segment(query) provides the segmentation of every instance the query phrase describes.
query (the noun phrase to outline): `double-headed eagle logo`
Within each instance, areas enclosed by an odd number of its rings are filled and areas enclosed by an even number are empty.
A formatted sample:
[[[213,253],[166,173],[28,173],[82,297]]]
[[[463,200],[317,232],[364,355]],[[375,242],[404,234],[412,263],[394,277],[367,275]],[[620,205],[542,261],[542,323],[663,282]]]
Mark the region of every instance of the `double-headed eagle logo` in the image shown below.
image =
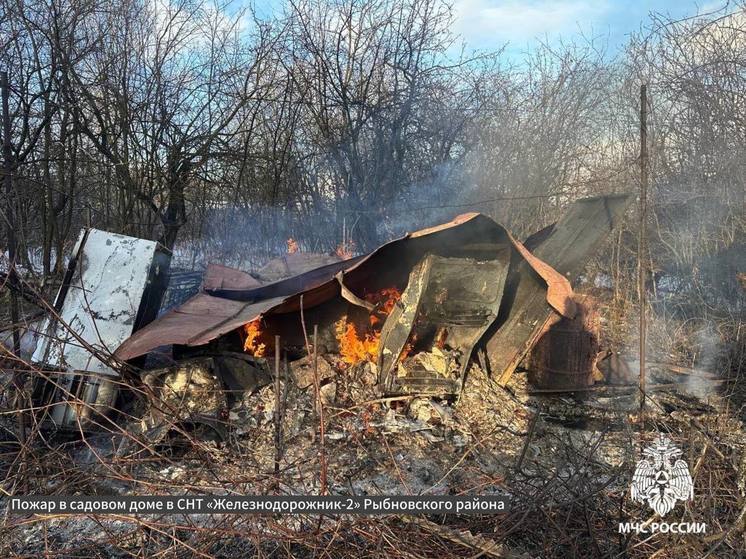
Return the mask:
[[[631,486],[631,496],[634,501],[647,502],[652,509],[662,517],[672,510],[678,500],[685,501],[693,499],[693,481],[686,462],[678,458],[683,454],[681,450],[674,446],[668,438],[661,433],[656,441],[650,446],[642,450],[645,457],[637,463]]]

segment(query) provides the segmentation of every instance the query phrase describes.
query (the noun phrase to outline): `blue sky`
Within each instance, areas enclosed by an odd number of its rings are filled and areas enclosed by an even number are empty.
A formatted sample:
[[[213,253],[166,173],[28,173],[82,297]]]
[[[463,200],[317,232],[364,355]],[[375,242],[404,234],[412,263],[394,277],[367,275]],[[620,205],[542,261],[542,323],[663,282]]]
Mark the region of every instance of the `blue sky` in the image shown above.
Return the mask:
[[[727,4],[727,0],[708,0],[697,2],[689,0],[463,0],[451,0],[457,18],[454,30],[464,38],[468,47],[483,50],[496,49],[508,43],[507,54],[518,58],[540,39],[553,43],[560,39],[571,40],[584,36],[598,38],[608,43],[608,52],[613,54],[625,43],[630,33],[640,29],[641,24],[646,23],[650,12],[666,13],[677,19],[711,11]],[[282,0],[255,0],[259,13],[268,13],[282,5]]]
[[[689,0],[594,0],[456,0],[454,4],[458,18],[457,31],[464,36],[468,44],[478,48],[496,47],[507,42],[512,54],[525,51],[538,40],[547,40],[551,43],[561,39],[570,40],[582,37],[598,38],[608,43],[609,52],[614,52],[626,43],[630,33],[637,31],[649,21],[648,15],[652,12],[664,13],[678,19],[717,9],[725,5],[727,1],[700,3]]]

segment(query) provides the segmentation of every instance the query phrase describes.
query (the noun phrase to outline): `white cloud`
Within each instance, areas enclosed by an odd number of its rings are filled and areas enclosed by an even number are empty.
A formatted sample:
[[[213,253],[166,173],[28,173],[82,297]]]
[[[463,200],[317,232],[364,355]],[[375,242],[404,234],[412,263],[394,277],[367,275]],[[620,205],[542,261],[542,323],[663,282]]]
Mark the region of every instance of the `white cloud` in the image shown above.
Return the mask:
[[[609,7],[608,0],[456,0],[454,6],[456,21],[455,31],[463,37],[471,47],[497,46],[505,42],[525,42],[544,37],[577,32],[580,27],[586,29],[607,14]]]

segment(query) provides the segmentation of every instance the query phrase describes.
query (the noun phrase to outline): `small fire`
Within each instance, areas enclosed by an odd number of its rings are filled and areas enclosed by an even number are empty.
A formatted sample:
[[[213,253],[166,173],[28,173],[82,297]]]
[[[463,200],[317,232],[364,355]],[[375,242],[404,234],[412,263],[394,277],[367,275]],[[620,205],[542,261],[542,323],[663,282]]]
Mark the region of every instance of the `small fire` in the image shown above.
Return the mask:
[[[295,240],[291,237],[286,240],[288,254],[293,254],[299,251],[299,246],[296,240]]]
[[[347,242],[343,242],[336,248],[335,253],[338,257],[344,260],[352,258],[354,255],[356,246],[354,240],[348,240]]]
[[[376,307],[370,316],[370,325],[372,326],[383,322],[383,319],[390,314],[396,304],[401,298],[401,292],[393,286],[388,288],[384,288],[376,292],[370,293],[365,295],[365,300],[372,304]]]
[[[365,295],[365,300],[374,305],[367,324],[359,329],[355,324],[348,321],[346,316],[335,323],[335,332],[339,345],[339,350],[342,361],[350,365],[365,361],[375,362],[379,349],[381,334],[381,327],[385,319],[391,312],[401,297],[401,292],[393,286]],[[257,318],[243,326],[242,331],[245,336],[243,348],[245,352],[256,357],[264,357],[271,348],[271,341],[262,328],[261,319]],[[411,350],[411,344],[403,351],[406,353]]]
[[[264,357],[267,349],[267,344],[261,341],[262,336],[261,325],[261,319],[258,318],[244,325],[243,329],[246,336],[244,343],[244,351],[256,357]]]
[[[340,348],[340,354],[342,361],[348,364],[354,364],[362,361],[367,360],[372,362],[376,360],[380,339],[380,331],[376,332],[369,332],[360,336],[355,325],[347,322],[346,316],[344,317],[335,324],[335,329]]]
[[[355,324],[348,322],[345,316],[335,324],[335,330],[340,349],[340,354],[343,361],[348,364],[354,364],[366,360],[375,362],[380,344],[381,333],[380,329],[386,316],[388,316],[401,296],[401,292],[393,286],[365,295],[366,301],[373,304],[375,308],[370,315],[368,325],[363,332],[359,332]]]

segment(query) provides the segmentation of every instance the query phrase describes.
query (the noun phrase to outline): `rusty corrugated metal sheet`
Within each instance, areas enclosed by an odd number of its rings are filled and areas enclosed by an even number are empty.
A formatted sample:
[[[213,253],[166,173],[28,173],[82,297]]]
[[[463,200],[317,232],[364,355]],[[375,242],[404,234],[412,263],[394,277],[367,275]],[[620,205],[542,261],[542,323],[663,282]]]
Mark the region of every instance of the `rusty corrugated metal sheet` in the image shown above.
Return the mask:
[[[558,274],[573,283],[577,281],[589,259],[597,250],[610,233],[619,223],[632,199],[631,195],[622,194],[582,199],[574,202],[560,220],[554,225],[533,235],[527,241],[535,258],[551,269],[553,274]],[[493,332],[487,334],[486,350],[491,370],[497,377],[500,384],[505,385],[521,361],[534,345],[552,317],[551,309],[544,301],[544,285],[524,266],[516,266],[508,281],[513,292],[512,301],[495,323]]]
[[[532,255],[501,226],[488,217],[478,213],[469,213],[458,216],[450,222],[411,233],[383,245],[368,255],[329,265],[273,284],[250,290],[213,290],[196,296],[180,307],[171,311],[134,335],[120,346],[116,352],[117,357],[126,360],[140,356],[164,344],[202,345],[243,325],[265,314],[286,313],[299,311],[301,294],[307,309],[340,295],[340,280],[353,292],[361,292],[371,279],[393,267],[412,266],[428,252],[440,250],[446,245],[457,249],[470,243],[491,242],[512,246],[519,258],[537,273],[547,292],[547,302],[562,315],[572,317],[575,311],[571,298],[573,290],[566,278]]]
[[[249,274],[243,271],[216,263],[209,263],[206,269],[202,281],[202,288],[207,291],[219,289],[242,290],[251,289],[259,287],[263,284]]]
[[[205,286],[211,288],[197,294],[178,307],[169,311],[125,341],[114,353],[119,359],[128,360],[145,354],[160,346],[173,344],[195,346],[204,344],[251,321],[272,308],[282,309],[281,304],[291,295],[301,292],[307,293],[304,300],[305,306],[312,306],[335,295],[339,285],[332,278],[341,270],[359,261],[359,257],[347,261],[336,263],[290,278],[255,288],[241,289],[232,280],[213,276]],[[213,268],[213,273],[219,272],[219,268]],[[231,273],[231,278],[235,279],[235,274]]]
[[[289,277],[298,276],[310,271],[340,262],[342,259],[335,255],[318,253],[297,251],[297,252],[286,254],[269,261],[256,272],[256,276],[264,283],[269,283],[282,280]]]
[[[228,288],[204,288],[210,294],[216,296],[244,302],[262,300],[267,298],[287,296],[316,287],[332,279],[338,272],[348,269],[366,256],[359,256],[354,258],[325,265],[321,267],[290,277],[270,283],[264,284],[258,287],[246,289]]]
[[[237,325],[228,329],[229,331],[249,321],[281,302],[282,298],[269,299],[255,304],[250,304],[212,296],[206,293],[198,293],[182,305],[168,312],[124,342],[114,354],[121,359],[127,360],[145,354],[162,345],[178,344],[183,345],[201,345],[220,335],[211,336],[211,332],[223,332],[222,325],[238,320]],[[248,319],[241,318],[249,315]]]

